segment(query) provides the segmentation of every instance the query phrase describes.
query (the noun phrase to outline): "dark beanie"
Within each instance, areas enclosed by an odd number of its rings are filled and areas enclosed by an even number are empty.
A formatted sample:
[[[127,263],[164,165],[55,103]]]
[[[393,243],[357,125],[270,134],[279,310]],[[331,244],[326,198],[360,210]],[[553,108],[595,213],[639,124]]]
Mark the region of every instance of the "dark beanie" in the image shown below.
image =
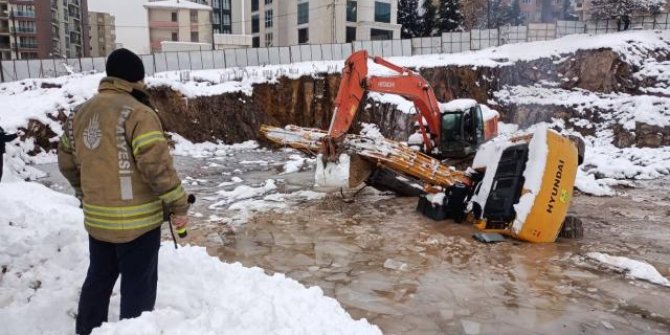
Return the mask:
[[[130,82],[137,82],[143,80],[145,75],[144,67],[141,59],[136,54],[129,50],[124,48],[121,48],[113,51],[107,58],[106,69],[107,76],[110,76],[120,78]]]

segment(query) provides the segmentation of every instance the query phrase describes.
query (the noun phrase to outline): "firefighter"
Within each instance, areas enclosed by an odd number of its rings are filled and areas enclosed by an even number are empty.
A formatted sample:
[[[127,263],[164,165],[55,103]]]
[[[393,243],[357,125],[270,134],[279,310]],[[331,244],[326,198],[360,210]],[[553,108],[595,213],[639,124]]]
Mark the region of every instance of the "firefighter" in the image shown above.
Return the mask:
[[[10,142],[17,138],[18,134],[7,134],[0,126],[0,180],[2,179],[3,169],[3,163],[6,143]]]
[[[58,154],[59,169],[73,187],[76,195],[81,201],[84,214],[84,224],[89,236],[90,265],[81,291],[76,322],[76,334],[86,335],[107,320],[110,296],[117,278],[121,274],[121,294],[120,319],[139,317],[142,312],[153,310],[156,299],[158,251],[160,243],[160,225],[169,217],[178,229],[184,228],[189,222],[187,215],[188,205],[187,196],[176,173],[159,117],[149,101],[143,82],[145,74],[143,64],[139,57],[127,49],[118,49],[110,54],[106,63],[107,77],[102,79],[96,95],[72,111],[64,127],[64,134],[60,139]]]

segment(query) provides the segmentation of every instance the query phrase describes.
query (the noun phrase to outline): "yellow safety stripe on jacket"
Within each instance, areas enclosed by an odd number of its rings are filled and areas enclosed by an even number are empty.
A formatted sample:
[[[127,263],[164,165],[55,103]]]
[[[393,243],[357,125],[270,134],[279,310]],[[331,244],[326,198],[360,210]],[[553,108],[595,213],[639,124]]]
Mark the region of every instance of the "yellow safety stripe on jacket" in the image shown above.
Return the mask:
[[[171,203],[179,199],[183,196],[185,195],[185,191],[184,191],[182,186],[180,185],[174,189],[162,195],[159,195],[159,197],[163,202],[167,203]]]
[[[152,214],[162,210],[162,200],[156,200],[156,201],[142,205],[117,207],[99,206],[87,204],[83,204],[83,209],[85,214],[101,217],[110,218],[123,218],[140,216]]]
[[[60,141],[63,146],[66,150],[70,150],[71,149],[68,137],[65,133],[64,135],[61,136]]]
[[[162,131],[151,131],[138,136],[132,141],[133,154],[135,155],[143,148],[152,144],[156,142],[165,141],[165,137]]]
[[[135,219],[115,220],[107,220],[93,217],[85,216],[85,224],[94,227],[103,229],[114,230],[124,230],[137,229],[146,227],[154,225],[160,225],[163,220],[163,213],[158,213],[148,217],[139,218]]]

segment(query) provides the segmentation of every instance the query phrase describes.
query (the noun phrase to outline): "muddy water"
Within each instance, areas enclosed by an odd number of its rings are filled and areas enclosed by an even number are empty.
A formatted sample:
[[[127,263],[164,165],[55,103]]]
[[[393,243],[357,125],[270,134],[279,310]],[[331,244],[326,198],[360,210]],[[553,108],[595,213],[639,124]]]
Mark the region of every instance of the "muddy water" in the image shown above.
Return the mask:
[[[255,186],[267,178],[278,179],[279,193],[311,188],[311,172],[276,176],[288,152],[244,152],[225,159],[177,159],[180,170],[191,178],[187,187],[201,198],[194,211],[200,216],[192,228],[188,242],[207,246],[211,253],[226,261],[238,261],[247,266],[259,266],[269,273],[281,272],[307,286],[318,286],[329,296],[336,298],[354,318],[366,318],[389,334],[670,334],[670,288],[634,280],[584,259],[586,252],[597,251],[649,261],[665,276],[670,276],[670,198],[666,195],[670,181],[646,182],[616,198],[599,198],[575,195],[572,211],[584,220],[585,236],[582,240],[566,240],[551,244],[530,244],[511,241],[490,245],[473,241],[471,227],[447,221],[436,222],[415,213],[416,199],[389,197],[372,192],[359,194],[352,202],[343,202],[339,195],[332,195],[323,200],[292,204],[290,208],[255,214],[243,226],[230,226],[226,218],[235,214],[224,209],[209,210],[207,198],[223,187],[215,187],[235,174],[244,179],[244,184]],[[267,164],[240,164],[261,159]],[[222,218],[212,220],[210,214]]]

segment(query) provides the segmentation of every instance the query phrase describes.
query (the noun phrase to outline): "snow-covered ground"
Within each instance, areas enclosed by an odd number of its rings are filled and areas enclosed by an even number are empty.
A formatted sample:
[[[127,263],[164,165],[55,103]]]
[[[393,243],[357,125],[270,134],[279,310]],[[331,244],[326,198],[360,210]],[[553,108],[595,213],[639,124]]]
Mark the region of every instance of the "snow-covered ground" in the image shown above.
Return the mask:
[[[281,274],[267,275],[259,268],[246,268],[238,263],[228,264],[208,255],[203,247],[186,246],[176,250],[167,242],[160,249],[158,298],[156,310],[131,320],[118,321],[119,298],[118,284],[113,294],[110,311],[110,321],[93,334],[306,334],[381,334],[380,330],[364,320],[353,320],[335,300],[324,296],[319,287],[307,288]],[[77,200],[73,197],[56,192],[38,183],[17,181],[0,183],[0,225],[4,227],[0,231],[0,263],[2,270],[0,281],[0,334],[72,334],[79,290],[88,266],[87,236],[83,227],[83,217]]]

